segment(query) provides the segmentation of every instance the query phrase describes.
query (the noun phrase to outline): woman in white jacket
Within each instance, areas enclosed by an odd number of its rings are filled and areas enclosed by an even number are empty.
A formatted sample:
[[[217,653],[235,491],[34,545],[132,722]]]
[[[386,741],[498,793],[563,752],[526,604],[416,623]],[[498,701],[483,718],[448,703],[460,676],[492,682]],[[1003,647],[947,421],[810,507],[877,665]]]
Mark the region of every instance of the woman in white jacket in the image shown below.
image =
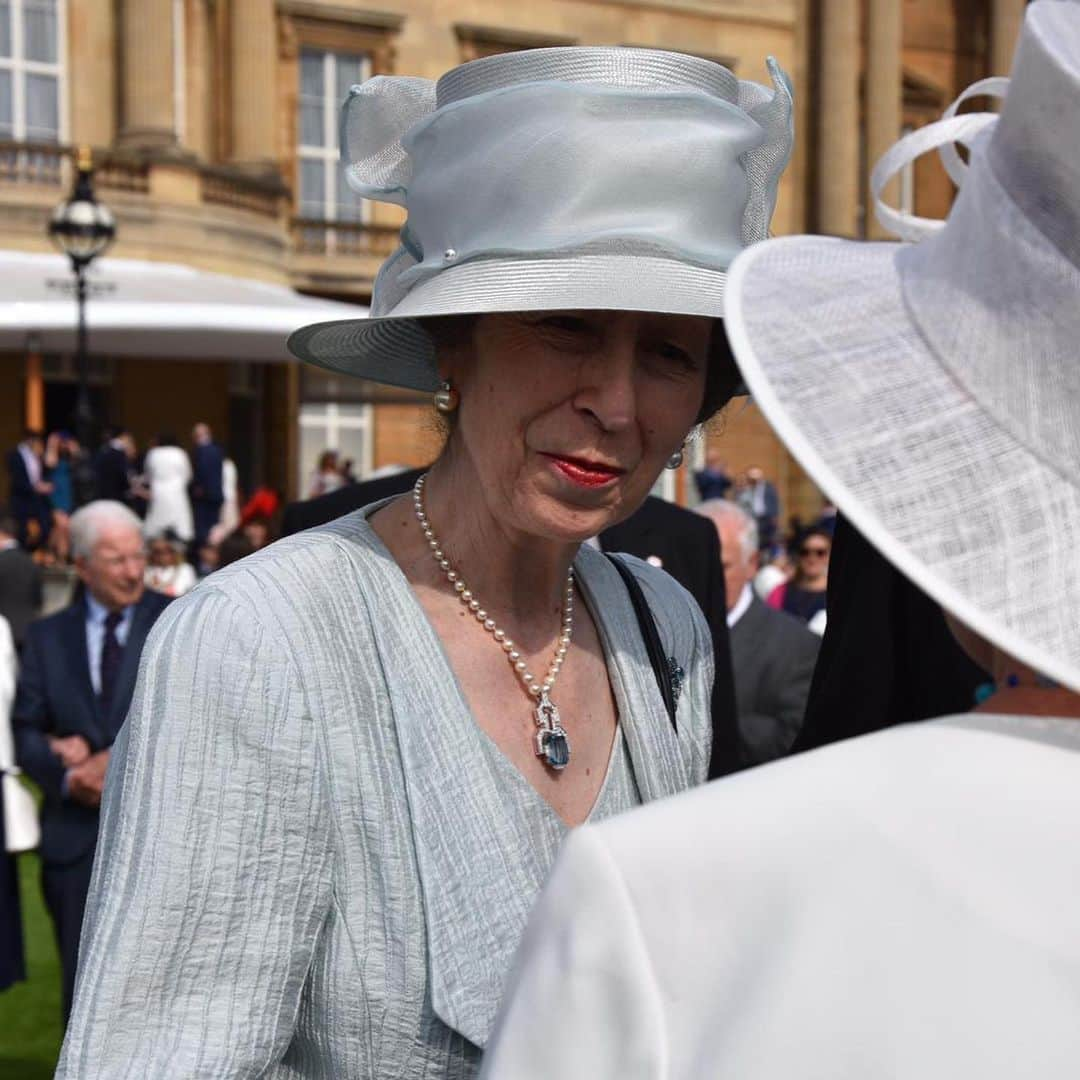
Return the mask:
[[[954,618],[953,633],[995,677],[976,712],[897,727],[760,768],[575,832],[567,841],[531,921],[485,1063],[485,1076],[499,1080],[739,1078],[1073,1080],[1080,1062],[1080,693],[1080,388],[1075,345],[1080,336],[1080,3],[1040,0],[1030,5],[1002,113],[964,114],[907,135],[874,172],[875,189],[925,150],[941,146],[948,168],[963,185],[946,227],[879,206],[879,217],[915,244],[859,244],[814,236],[763,242],[735,261],[724,298],[728,334],[753,398],[802,464],[866,538]],[[955,139],[970,145],[967,169],[951,148]],[[997,93],[996,80],[972,89]]]

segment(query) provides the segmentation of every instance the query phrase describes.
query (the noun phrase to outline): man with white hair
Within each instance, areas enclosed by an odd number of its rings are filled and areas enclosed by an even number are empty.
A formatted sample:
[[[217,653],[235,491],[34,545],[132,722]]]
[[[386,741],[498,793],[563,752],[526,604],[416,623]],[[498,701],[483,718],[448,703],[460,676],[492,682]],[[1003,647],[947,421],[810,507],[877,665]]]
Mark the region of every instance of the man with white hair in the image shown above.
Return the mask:
[[[31,624],[26,633],[18,689],[12,717],[18,763],[43,790],[41,855],[43,893],[55,926],[63,973],[63,1004],[65,1020],[71,1008],[80,933],[98,831],[99,808],[111,747],[130,705],[141,651],[150,628],[169,600],[144,588],[145,555],[139,518],[119,501],[97,500],[81,508],[70,518],[70,535],[76,569],[85,589],[65,610]]]
[[[768,607],[755,595],[751,583],[758,569],[758,531],[754,519],[737,504],[720,498],[701,503],[696,510],[714,523],[720,536],[736,698],[737,721],[745,762],[756,765],[785,755],[790,749],[802,723],[819,646],[819,638],[793,617]]]

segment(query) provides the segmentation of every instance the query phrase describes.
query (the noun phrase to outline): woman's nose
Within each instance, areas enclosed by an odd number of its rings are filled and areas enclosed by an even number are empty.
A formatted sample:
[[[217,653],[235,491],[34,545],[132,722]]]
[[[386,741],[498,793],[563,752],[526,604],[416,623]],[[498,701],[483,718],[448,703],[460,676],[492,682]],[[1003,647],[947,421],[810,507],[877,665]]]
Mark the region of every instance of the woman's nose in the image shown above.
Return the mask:
[[[635,367],[635,347],[633,341],[608,340],[582,364],[579,375],[580,383],[576,399],[576,405],[593,416],[604,430],[613,432],[627,428],[635,422],[637,414]]]

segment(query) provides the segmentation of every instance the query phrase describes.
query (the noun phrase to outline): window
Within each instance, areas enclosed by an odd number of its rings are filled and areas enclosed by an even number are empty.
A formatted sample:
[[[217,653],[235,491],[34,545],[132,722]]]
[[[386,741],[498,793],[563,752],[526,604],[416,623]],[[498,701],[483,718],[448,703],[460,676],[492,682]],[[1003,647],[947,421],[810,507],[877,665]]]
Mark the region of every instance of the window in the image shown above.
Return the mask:
[[[300,440],[299,457],[300,470],[298,490],[304,498],[310,491],[320,455],[327,450],[336,450],[342,463],[352,461],[354,474],[362,478],[371,472],[372,450],[372,406],[365,404],[342,404],[331,403],[306,403],[301,405],[299,415]]]
[[[63,71],[61,58],[64,54],[63,17],[58,0],[0,0],[0,139],[54,143],[61,140],[62,122],[61,112]]]
[[[342,53],[306,47],[300,50],[298,126],[298,215],[302,218],[323,221],[359,222],[364,219],[363,200],[347,186],[339,154],[339,125],[340,111],[351,86],[364,81],[370,74],[370,62],[366,54]]]

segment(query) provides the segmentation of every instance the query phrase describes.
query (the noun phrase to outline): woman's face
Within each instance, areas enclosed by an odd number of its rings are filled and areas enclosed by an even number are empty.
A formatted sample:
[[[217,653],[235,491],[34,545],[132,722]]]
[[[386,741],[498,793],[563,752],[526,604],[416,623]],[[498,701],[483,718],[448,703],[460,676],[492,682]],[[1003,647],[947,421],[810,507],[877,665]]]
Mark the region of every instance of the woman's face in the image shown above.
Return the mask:
[[[163,568],[168,567],[173,565],[175,560],[174,553],[171,547],[167,542],[161,541],[154,541],[150,544],[149,551],[149,560],[152,566]]]
[[[811,534],[803,539],[798,552],[798,564],[801,575],[805,580],[814,581],[819,581],[827,576],[831,549],[831,542],[821,535]]]
[[[704,317],[604,311],[562,311],[486,315],[477,320],[472,342],[441,356],[440,370],[460,392],[458,423],[452,437],[472,461],[490,512],[502,525],[528,534],[579,542],[626,517],[640,506],[669,457],[680,447],[702,406],[713,321]]]

